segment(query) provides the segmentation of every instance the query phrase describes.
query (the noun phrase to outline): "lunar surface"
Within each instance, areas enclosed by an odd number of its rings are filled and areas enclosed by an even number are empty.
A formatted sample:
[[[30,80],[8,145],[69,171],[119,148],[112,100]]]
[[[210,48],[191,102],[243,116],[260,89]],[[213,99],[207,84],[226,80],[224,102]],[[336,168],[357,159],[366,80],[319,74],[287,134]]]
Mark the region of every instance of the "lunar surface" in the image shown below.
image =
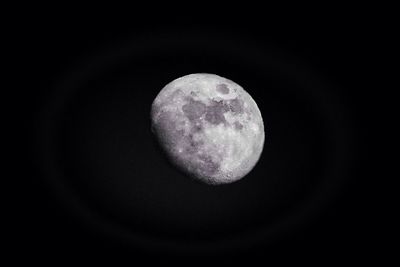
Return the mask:
[[[256,103],[252,98],[242,87],[230,80],[213,74],[200,73],[187,75],[177,79],[166,85],[159,93],[152,104],[151,111],[152,130],[169,159],[173,164],[191,177],[207,184],[214,185],[231,183],[244,177],[253,169],[259,159],[263,149],[265,136],[263,120],[259,109]]]

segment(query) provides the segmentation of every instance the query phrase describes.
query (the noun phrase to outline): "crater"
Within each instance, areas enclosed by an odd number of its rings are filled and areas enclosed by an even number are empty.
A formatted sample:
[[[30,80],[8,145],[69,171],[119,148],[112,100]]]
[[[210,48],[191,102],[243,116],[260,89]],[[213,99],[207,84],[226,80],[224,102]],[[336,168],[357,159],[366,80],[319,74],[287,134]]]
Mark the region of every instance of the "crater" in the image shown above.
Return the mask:
[[[203,174],[208,176],[211,175],[215,174],[219,169],[220,165],[212,160],[211,156],[205,154],[201,154],[197,157],[200,159],[200,169]]]
[[[234,126],[236,130],[240,130],[243,129],[243,126],[240,122],[236,121],[234,122]]]
[[[229,94],[229,89],[227,85],[225,84],[219,84],[216,86],[216,90],[222,94]]]

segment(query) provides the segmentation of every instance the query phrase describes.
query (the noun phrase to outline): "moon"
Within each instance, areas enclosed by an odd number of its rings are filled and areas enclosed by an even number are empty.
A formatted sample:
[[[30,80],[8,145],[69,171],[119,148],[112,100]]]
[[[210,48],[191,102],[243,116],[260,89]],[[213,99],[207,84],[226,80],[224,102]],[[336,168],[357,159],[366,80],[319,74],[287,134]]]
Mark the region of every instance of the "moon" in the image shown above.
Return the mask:
[[[151,130],[169,159],[177,168],[196,180],[211,185],[228,184],[239,180],[244,177],[254,168],[260,157],[264,146],[265,137],[263,120],[259,109],[255,101],[241,86],[230,80],[214,74],[198,73],[184,76],[174,80],[166,85],[159,93],[154,100],[151,107]]]

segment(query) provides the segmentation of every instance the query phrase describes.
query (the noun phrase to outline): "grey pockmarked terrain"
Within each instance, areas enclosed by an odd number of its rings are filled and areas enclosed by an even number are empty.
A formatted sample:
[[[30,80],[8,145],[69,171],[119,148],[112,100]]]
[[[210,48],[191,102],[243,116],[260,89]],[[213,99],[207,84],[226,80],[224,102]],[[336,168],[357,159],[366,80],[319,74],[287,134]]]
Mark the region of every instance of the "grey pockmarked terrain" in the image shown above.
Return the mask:
[[[202,182],[213,185],[230,183],[239,180],[251,171],[256,164],[262,152],[265,137],[264,132],[264,126],[260,111],[252,98],[242,87],[230,80],[213,74],[205,74],[192,74],[176,79],[165,86],[157,96],[152,105],[151,111],[152,129],[160,144],[172,163],[190,176]]]

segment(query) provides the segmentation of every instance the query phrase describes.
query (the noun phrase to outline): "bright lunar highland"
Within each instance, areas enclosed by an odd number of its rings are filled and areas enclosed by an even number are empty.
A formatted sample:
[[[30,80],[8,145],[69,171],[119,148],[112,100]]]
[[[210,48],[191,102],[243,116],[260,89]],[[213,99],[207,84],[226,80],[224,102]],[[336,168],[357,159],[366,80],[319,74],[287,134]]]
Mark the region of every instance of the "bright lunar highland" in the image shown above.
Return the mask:
[[[189,176],[201,182],[212,185],[232,183],[246,176],[254,167],[259,159],[263,149],[265,136],[264,131],[264,125],[261,113],[255,101],[241,86],[230,80],[213,74],[200,73],[187,75],[172,81],[161,90],[152,104],[151,113],[152,131],[171,162]]]

